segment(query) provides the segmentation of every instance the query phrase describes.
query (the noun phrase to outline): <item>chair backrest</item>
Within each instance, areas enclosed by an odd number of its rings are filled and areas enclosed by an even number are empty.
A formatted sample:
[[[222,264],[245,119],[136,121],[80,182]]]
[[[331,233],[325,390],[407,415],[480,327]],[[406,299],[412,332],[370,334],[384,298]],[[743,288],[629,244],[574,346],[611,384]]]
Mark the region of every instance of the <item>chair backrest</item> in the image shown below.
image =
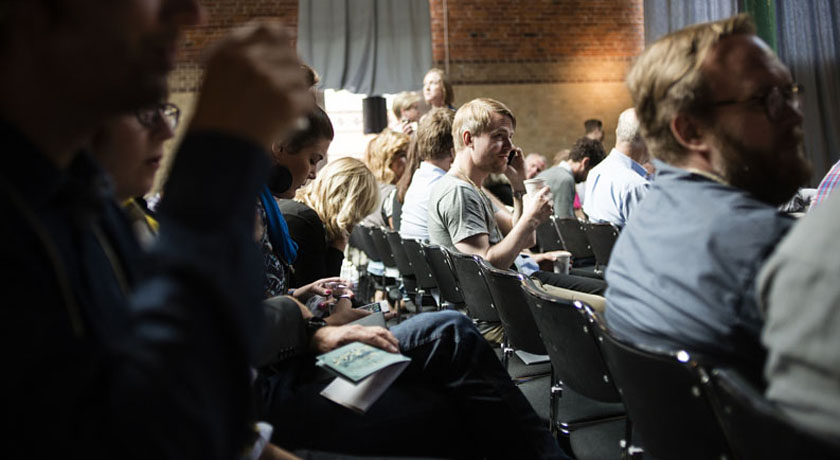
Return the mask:
[[[590,326],[585,314],[583,303],[559,298],[550,294],[530,283],[524,283],[521,288],[536,324],[552,364],[554,373],[566,386],[588,398],[604,402],[620,402],[621,398],[614,383],[595,339],[589,332]]]
[[[614,225],[610,223],[585,223],[586,235],[590,243],[591,248],[596,260],[596,264],[603,267],[607,265],[613,247],[619,234],[619,229]]]
[[[457,305],[463,305],[465,301],[461,293],[459,284],[447,250],[441,246],[421,244],[422,249],[431,272],[439,289],[442,301]]]
[[[545,252],[565,249],[561,238],[552,219],[548,219],[537,227],[536,232],[537,245],[540,251],[541,252]]]
[[[381,260],[377,249],[373,242],[373,240],[370,235],[370,226],[362,224],[357,224],[351,233],[349,240],[349,244],[363,251],[369,260],[380,262]]]
[[[371,239],[376,249],[381,260],[386,267],[397,268],[397,266],[394,255],[385,235],[383,228],[376,226],[371,226],[369,229]]]
[[[392,252],[396,265],[402,276],[414,276],[414,269],[402,243],[402,239],[397,231],[389,230],[385,230],[384,233],[388,244]]]
[[[455,252],[450,252],[449,256],[452,263],[468,310],[473,318],[484,321],[497,322],[501,321],[493,303],[493,298],[479,266],[479,257],[472,255]]]
[[[402,243],[405,250],[406,254],[411,262],[418,288],[423,289],[430,289],[438,286],[435,279],[432,274],[420,244],[417,240],[409,239],[403,239]]]
[[[574,258],[579,259],[592,258],[594,255],[585,231],[584,224],[576,218],[556,218],[552,217],[552,221],[555,223],[557,231],[561,237],[565,250],[571,252]]]
[[[732,449],[739,460],[752,460],[776,458],[840,459],[840,440],[831,440],[810,432],[795,423],[768,400],[745,378],[733,370],[713,369],[710,374],[708,390],[719,421]]]
[[[528,306],[523,292],[520,288],[525,279],[523,275],[511,270],[500,270],[490,265],[486,260],[480,259],[479,265],[492,296],[495,308],[502,323],[508,344],[515,349],[538,355],[547,355],[546,349]]]
[[[669,352],[647,348],[618,338],[609,329],[601,318],[591,309],[587,309],[587,317],[591,326],[589,330],[595,334],[607,366],[621,395],[634,428],[639,434],[646,453],[659,460],[676,459],[712,459],[733,458],[710,403],[705,394],[704,384],[698,371],[700,364],[685,351]]]

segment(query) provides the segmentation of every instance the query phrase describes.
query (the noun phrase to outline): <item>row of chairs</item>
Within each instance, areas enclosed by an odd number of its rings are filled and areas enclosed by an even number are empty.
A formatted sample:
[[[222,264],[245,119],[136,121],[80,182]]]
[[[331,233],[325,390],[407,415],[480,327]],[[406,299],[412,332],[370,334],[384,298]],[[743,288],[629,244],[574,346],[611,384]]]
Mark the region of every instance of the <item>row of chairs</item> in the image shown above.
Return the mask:
[[[541,253],[556,250],[565,250],[570,252],[578,264],[589,265],[594,263],[599,271],[607,266],[612,249],[619,234],[619,229],[611,223],[595,223],[582,221],[576,218],[561,218],[552,216],[537,228],[537,246]]]
[[[494,268],[480,257],[451,252],[442,247],[400,238],[395,231],[367,228],[363,230],[374,238],[380,231],[404,280],[413,276],[416,282],[415,294],[432,293],[437,305],[464,306],[474,320],[502,323],[505,334],[502,361],[512,374],[538,389],[533,395],[520,385],[538,412],[548,420],[552,429],[567,436],[573,452],[578,459],[634,458],[685,459],[840,458],[840,445],[801,429],[767,401],[753,384],[733,370],[714,368],[704,359],[684,351],[674,353],[649,349],[616,336],[594,310],[584,303],[551,295],[517,272]],[[540,370],[511,372],[515,351],[548,356],[550,376],[542,376]]]

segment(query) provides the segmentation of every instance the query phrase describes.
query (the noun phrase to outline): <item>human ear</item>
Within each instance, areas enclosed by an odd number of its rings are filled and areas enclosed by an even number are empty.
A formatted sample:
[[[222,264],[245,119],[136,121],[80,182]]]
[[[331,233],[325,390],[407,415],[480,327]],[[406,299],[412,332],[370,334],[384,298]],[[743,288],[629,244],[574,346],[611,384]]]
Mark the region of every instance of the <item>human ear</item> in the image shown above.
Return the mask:
[[[670,122],[670,129],[672,134],[679,144],[689,151],[702,152],[709,150],[704,137],[705,128],[693,117],[689,115],[680,113]]]
[[[462,134],[462,138],[463,142],[466,147],[471,147],[473,143],[471,133],[468,131],[464,131]]]

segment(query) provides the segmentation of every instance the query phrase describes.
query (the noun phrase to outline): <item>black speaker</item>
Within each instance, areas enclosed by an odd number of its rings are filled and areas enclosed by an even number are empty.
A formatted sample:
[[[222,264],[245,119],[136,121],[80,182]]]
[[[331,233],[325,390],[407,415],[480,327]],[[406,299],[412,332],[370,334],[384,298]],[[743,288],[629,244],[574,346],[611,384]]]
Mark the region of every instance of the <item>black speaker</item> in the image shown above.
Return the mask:
[[[386,127],[388,123],[385,98],[381,96],[371,96],[363,99],[363,110],[364,134],[379,133]]]

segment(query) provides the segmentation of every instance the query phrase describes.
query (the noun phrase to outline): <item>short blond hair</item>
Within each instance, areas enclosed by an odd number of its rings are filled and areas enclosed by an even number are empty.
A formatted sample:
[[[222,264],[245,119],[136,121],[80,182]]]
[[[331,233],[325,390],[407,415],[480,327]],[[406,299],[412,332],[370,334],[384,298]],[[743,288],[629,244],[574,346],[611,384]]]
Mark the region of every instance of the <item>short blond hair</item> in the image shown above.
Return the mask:
[[[410,138],[406,134],[385,128],[382,132],[372,139],[367,146],[363,158],[364,163],[368,166],[373,173],[377,181],[381,183],[389,184],[393,183],[396,178],[394,172],[389,168],[395,157],[400,153],[407,154]]]
[[[313,209],[325,226],[327,242],[334,241],[350,233],[355,225],[376,209],[379,198],[379,191],[377,183],[372,173],[365,164],[355,158],[343,157],[330,162],[321,170],[316,178],[298,191],[294,199]]]
[[[419,104],[423,98],[416,92],[412,91],[410,92],[401,92],[394,97],[392,105],[392,111],[397,119],[397,120],[401,120],[402,112],[409,109],[414,104]]]
[[[478,98],[470,101],[459,108],[455,115],[452,128],[452,135],[456,151],[463,149],[465,146],[463,140],[463,133],[469,131],[472,136],[478,136],[488,132],[492,123],[492,114],[495,113],[509,117],[515,130],[516,125],[516,120],[512,112],[506,105],[499,101],[488,98]]]
[[[662,161],[679,164],[687,152],[671,133],[670,122],[680,113],[689,113],[705,119],[711,107],[712,97],[702,67],[710,50],[722,39],[729,36],[742,34],[755,35],[755,26],[751,17],[744,13],[727,19],[691,26],[669,34],[652,44],[638,59],[628,74],[627,82],[645,140],[651,153]]]

